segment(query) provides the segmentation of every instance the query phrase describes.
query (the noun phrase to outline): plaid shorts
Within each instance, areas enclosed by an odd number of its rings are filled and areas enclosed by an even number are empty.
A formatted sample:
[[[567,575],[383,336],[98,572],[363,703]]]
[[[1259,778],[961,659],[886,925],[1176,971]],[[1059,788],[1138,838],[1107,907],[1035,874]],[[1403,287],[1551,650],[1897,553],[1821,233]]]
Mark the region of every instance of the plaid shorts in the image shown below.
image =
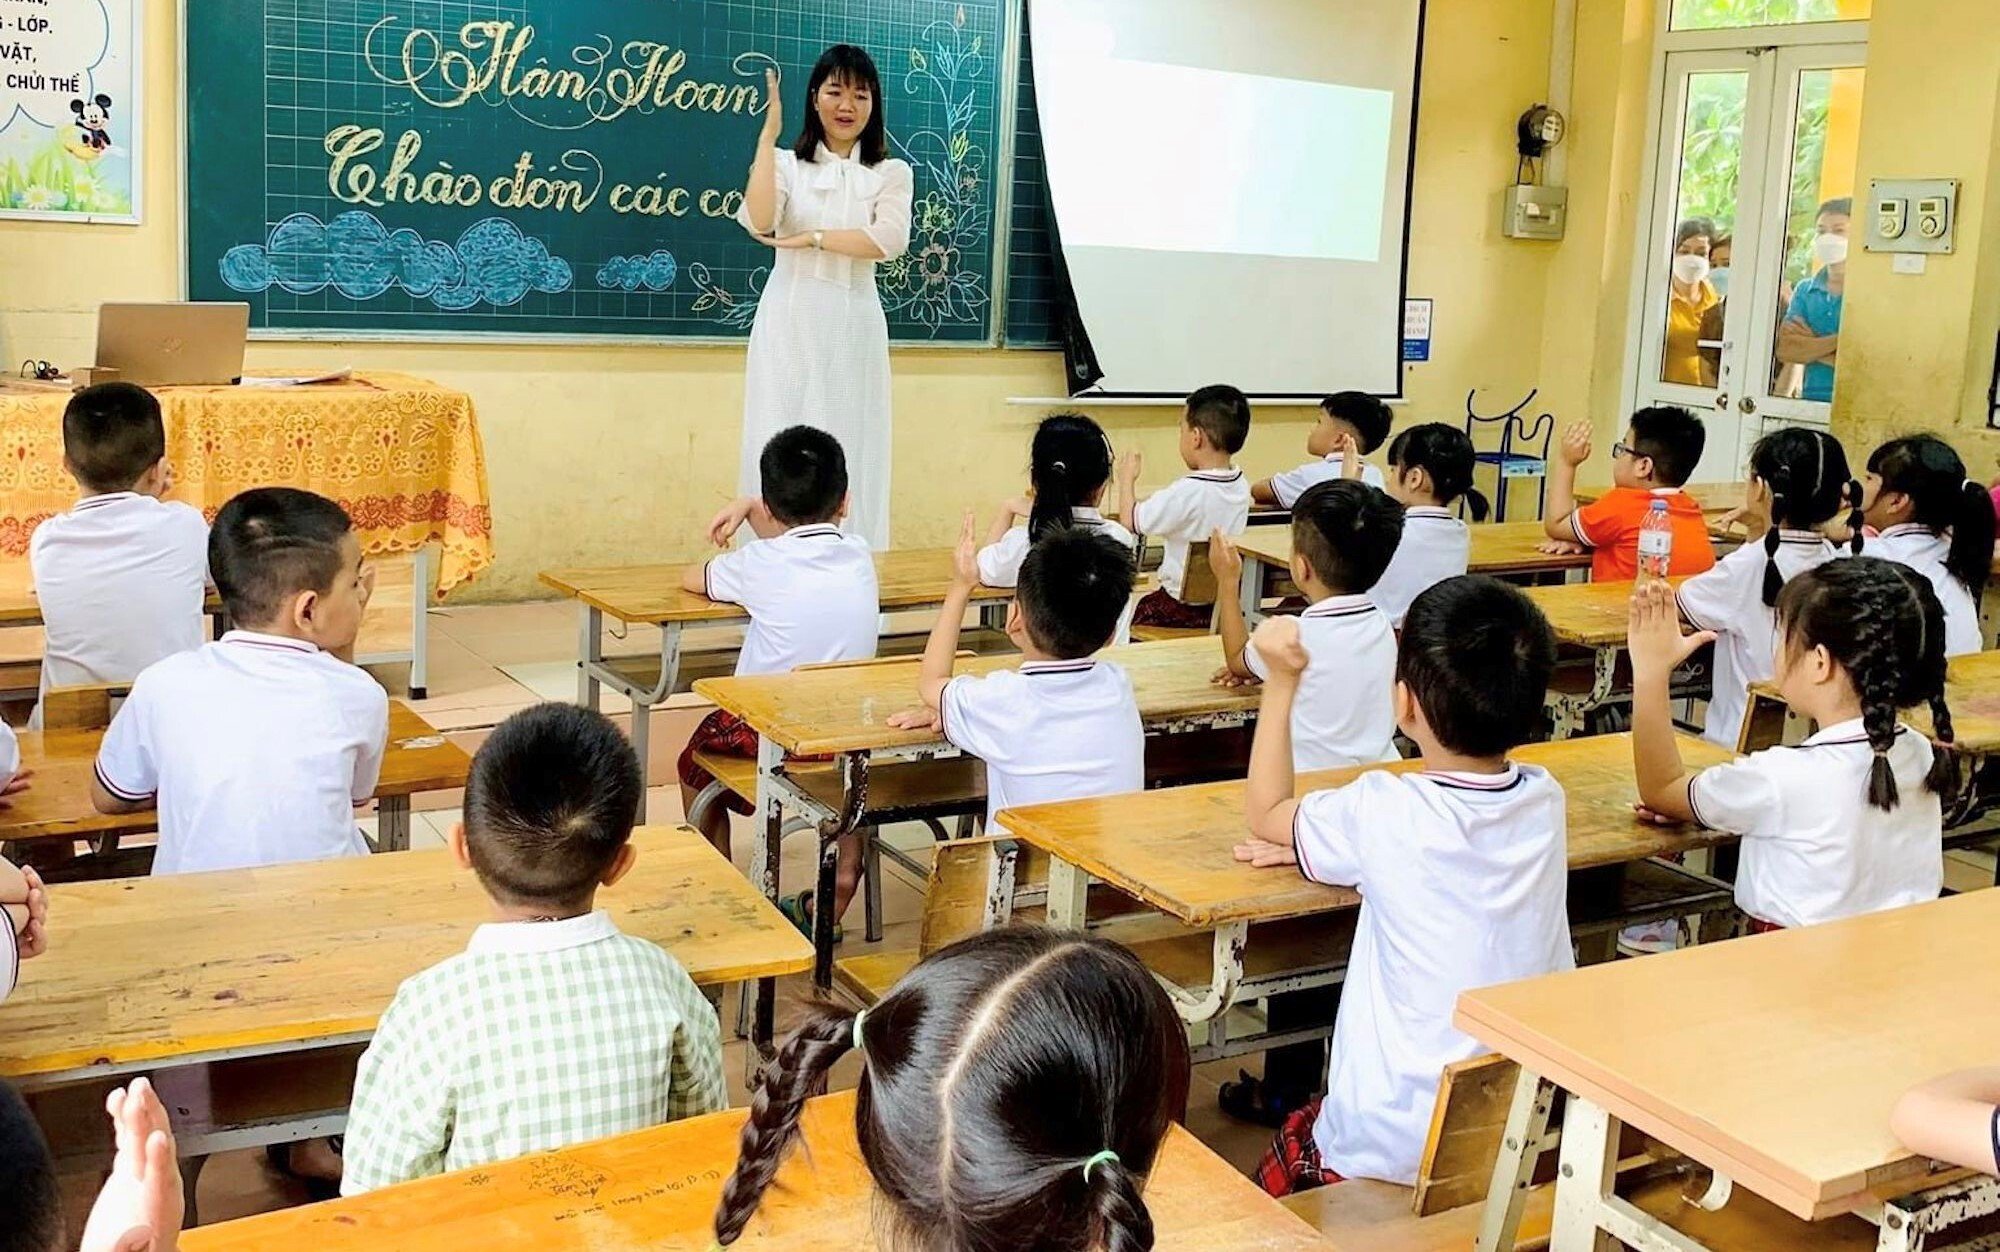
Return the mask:
[[[1761,935],[1787,929],[1782,925],[1754,917],[1749,917],[1747,933],[1751,935]]]
[[[1323,1166],[1313,1135],[1313,1129],[1324,1099],[1315,1099],[1288,1116],[1254,1171],[1254,1179],[1270,1195],[1277,1198],[1344,1181],[1343,1177]]]
[[[1161,587],[1139,600],[1132,619],[1134,625],[1178,629],[1210,629],[1214,610],[1213,605],[1192,605],[1183,603]]]
[[[692,734],[678,761],[677,772],[683,786],[697,793],[714,781],[713,775],[694,762],[696,752],[751,759],[756,759],[759,740],[757,733],[738,717],[718,708],[705,717]],[[720,802],[731,812],[746,816],[755,812],[751,800],[730,792],[721,797]]]

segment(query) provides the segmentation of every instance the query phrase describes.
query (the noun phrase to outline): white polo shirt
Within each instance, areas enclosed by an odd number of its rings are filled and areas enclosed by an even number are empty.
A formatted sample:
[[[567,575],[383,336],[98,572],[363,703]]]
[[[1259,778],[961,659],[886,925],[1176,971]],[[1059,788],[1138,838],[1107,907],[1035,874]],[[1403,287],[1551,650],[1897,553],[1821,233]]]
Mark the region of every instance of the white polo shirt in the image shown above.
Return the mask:
[[[208,580],[206,549],[209,528],[196,508],[127,491],[83,498],[68,512],[48,518],[35,531],[28,547],[33,581],[47,631],[40,688],[128,682],[153,663],[169,655],[199,647],[204,641],[202,605]]]
[[[368,848],[356,825],[352,806],[373,796],[386,747],[388,696],[368,673],[300,640],[238,630],[200,648],[168,657],[142,673],[107,731],[96,764],[97,780],[113,795],[129,801],[157,800],[160,831],[154,874],[250,867],[364,854]]]
[[[1282,507],[1289,509],[1304,492],[1317,484],[1340,478],[1344,465],[1344,454],[1337,452],[1272,476],[1271,483],[1273,493]],[[1385,489],[1385,480],[1380,468],[1364,462],[1360,476],[1362,482],[1380,489]]]
[[[1144,785],[1144,731],[1130,679],[1120,666],[1091,658],[1070,661],[1030,662],[982,677],[963,674],[949,681],[943,693],[940,713],[941,733],[953,745],[986,763],[989,827],[1000,811],[1012,807],[1140,791]]]
[[[1566,807],[1562,787],[1539,767],[1514,764],[1500,775],[1366,773],[1346,787],[1313,793],[1301,800],[1293,830],[1300,871],[1309,881],[1356,888],[1364,895],[1331,1046],[1328,1092],[1313,1132],[1325,1166],[1348,1178],[1371,1178],[1407,1185],[1415,1180],[1444,1067],[1487,1050],[1451,1025],[1455,1001],[1465,991],[1574,967],[1567,911]]]
[[[1133,524],[1138,533],[1163,540],[1164,555],[1158,572],[1161,586],[1177,600],[1182,596],[1190,543],[1207,541],[1218,528],[1227,536],[1239,535],[1246,528],[1250,504],[1250,487],[1241,469],[1233,468],[1191,472],[1140,503],[1134,511]]]
[[[828,522],[797,527],[769,540],[758,540],[710,559],[704,570],[708,598],[742,605],[751,617],[735,672],[738,676],[788,672],[802,665],[870,659],[877,654],[879,593],[874,560],[867,541]]]
[[[17,735],[13,728],[0,720],[0,788],[10,781],[20,772],[21,758]]]
[[[1404,526],[1396,552],[1378,582],[1367,595],[1388,616],[1393,627],[1400,628],[1412,602],[1426,590],[1444,580],[1466,574],[1469,564],[1470,528],[1447,508],[1431,506],[1413,506],[1406,508]]]
[[[1397,660],[1397,641],[1388,617],[1365,595],[1330,596],[1306,608],[1298,617],[1300,637],[1309,659],[1296,696],[1292,718],[1294,768],[1300,772],[1396,760],[1393,691]],[[1268,679],[1268,668],[1253,642],[1242,653],[1246,665],[1260,680]]]
[[[1688,578],[1676,592],[1681,613],[1696,629],[1717,631],[1712,692],[1703,734],[1706,739],[1732,751],[1737,745],[1748,700],[1748,686],[1774,677],[1778,633],[1776,609],[1763,603],[1762,593],[1767,557],[1762,540],[1745,544],[1720,558],[1713,568]],[[1783,530],[1774,560],[1785,582],[1839,555],[1835,546],[1816,532]]]
[[[1020,568],[1031,545],[1028,525],[1011,527],[998,541],[981,548],[976,557],[981,582],[988,587],[1010,588],[1018,585]],[[1097,508],[1077,507],[1072,510],[1073,525],[1108,537],[1136,552],[1138,547],[1138,539],[1120,523],[1105,518]],[[1131,619],[1137,604],[1128,604],[1111,641],[1114,646],[1129,643]]]
[[[1967,587],[1944,567],[1950,546],[1950,536],[1913,523],[1894,526],[1864,540],[1863,554],[1899,562],[1927,577],[1946,614],[1946,656],[1976,653],[1984,648],[1978,609]]]
[[[1775,747],[1699,773],[1689,789],[1690,806],[1701,825],[1743,836],[1735,889],[1736,906],[1753,917],[1785,927],[1810,925],[1936,899],[1943,888],[1941,799],[1923,784],[1934,753],[1926,737],[1901,725],[1889,757],[1901,802],[1889,813],[1868,804],[1866,793],[1873,756],[1860,718],[1822,729],[1797,747]]]

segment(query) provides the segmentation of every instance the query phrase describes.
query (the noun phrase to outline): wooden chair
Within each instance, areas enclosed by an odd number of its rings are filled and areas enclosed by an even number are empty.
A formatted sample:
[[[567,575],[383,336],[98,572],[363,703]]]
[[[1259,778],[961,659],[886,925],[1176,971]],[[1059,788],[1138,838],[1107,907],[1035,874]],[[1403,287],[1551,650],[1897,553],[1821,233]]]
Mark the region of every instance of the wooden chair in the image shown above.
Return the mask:
[[[1195,605],[1213,605],[1217,597],[1217,583],[1213,568],[1209,561],[1208,544],[1205,540],[1190,544],[1181,597],[1184,603]],[[1182,628],[1135,625],[1131,632],[1134,642],[1152,642],[1169,639],[1197,637],[1212,633],[1213,626],[1202,628]]]
[[[115,710],[113,706],[130,692],[130,682],[117,684],[87,685],[51,688],[42,699],[42,724],[46,730],[89,730],[104,729],[110,725]]]

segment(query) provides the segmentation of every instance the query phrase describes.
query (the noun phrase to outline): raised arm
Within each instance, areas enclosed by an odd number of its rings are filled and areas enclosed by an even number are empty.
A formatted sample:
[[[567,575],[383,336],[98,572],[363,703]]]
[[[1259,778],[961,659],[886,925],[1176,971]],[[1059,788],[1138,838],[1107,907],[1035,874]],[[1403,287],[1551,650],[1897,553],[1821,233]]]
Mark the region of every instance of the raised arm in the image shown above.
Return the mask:
[[[953,676],[963,620],[973,590],[978,584],[976,560],[977,548],[974,514],[968,509],[964,515],[960,538],[954,553],[953,580],[929,638],[920,664],[919,689],[924,704],[934,714],[941,710],[943,693]]]
[[[1141,533],[1136,521],[1136,512],[1139,501],[1137,495],[1137,484],[1143,465],[1141,454],[1136,451],[1125,453],[1118,461],[1115,487],[1116,491],[1112,509],[1106,516],[1119,522],[1135,534]]]
[[[1293,823],[1298,807],[1292,745],[1291,718],[1299,681],[1309,659],[1301,641],[1296,618],[1274,616],[1259,627],[1254,640],[1270,672],[1265,684],[1246,780],[1245,803],[1249,841],[1237,849],[1237,859],[1260,865],[1289,863],[1292,859]]]
[[[1589,458],[1592,450],[1589,422],[1580,421],[1570,425],[1564,432],[1557,455],[1549,468],[1545,514],[1545,532],[1550,538],[1563,541],[1574,541],[1576,536],[1571,517],[1577,507],[1574,494],[1576,472],[1581,463]]]
[[[1669,586],[1662,581],[1635,587],[1629,612],[1628,647],[1633,673],[1632,735],[1635,772],[1640,803],[1654,815],[1677,821],[1690,821],[1696,817],[1688,794],[1698,772],[1687,771],[1681,758],[1671,715],[1670,679],[1674,669],[1700,648],[1716,639],[1713,631],[1682,634],[1679,613]]]
[[[1209,542],[1209,560],[1216,579],[1217,590],[1216,617],[1222,641],[1226,671],[1236,679],[1256,679],[1256,674],[1249,667],[1243,656],[1250,638],[1241,603],[1241,585],[1244,562],[1240,553],[1226,535],[1218,528],[1212,532]]]
[[[746,225],[756,234],[769,237],[777,228],[776,146],[782,129],[782,111],[779,74],[775,69],[766,69],[767,110],[745,189],[744,206]]]

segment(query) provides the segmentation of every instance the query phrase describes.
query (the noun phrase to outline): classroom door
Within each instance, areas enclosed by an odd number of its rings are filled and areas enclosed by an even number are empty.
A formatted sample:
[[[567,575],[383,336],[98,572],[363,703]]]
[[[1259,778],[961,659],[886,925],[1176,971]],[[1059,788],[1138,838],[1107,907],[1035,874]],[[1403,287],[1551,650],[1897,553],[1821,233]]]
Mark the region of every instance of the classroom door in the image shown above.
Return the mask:
[[[1650,217],[1634,406],[1679,403],[1703,415],[1710,433],[1696,482],[1738,478],[1749,447],[1768,427],[1799,422],[1826,423],[1837,378],[1837,341],[1847,214],[1830,212],[1852,195],[1865,44],[1845,43],[1687,51],[1666,56]]]

